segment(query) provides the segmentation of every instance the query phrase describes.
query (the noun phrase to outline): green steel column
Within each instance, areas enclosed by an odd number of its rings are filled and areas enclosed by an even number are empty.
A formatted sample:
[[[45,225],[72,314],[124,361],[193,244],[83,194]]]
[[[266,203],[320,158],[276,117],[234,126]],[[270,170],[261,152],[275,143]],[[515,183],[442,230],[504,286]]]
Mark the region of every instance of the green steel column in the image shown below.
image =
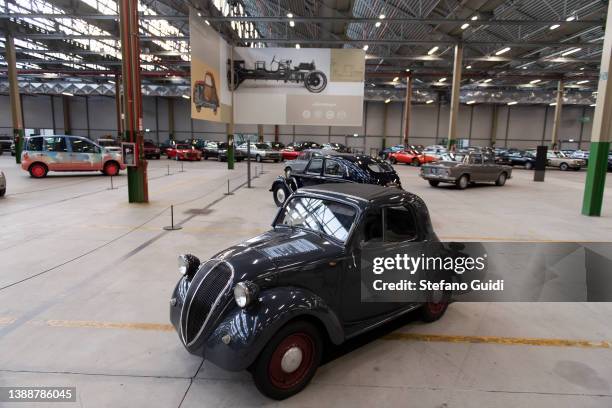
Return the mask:
[[[8,67],[9,85],[9,91],[12,119],[14,141],[16,156],[15,154],[16,163],[21,163],[21,153],[23,148],[24,132],[23,120],[19,88],[16,65],[16,58],[14,42],[12,35],[6,35],[6,41],[5,45],[6,49],[6,59]]]
[[[551,135],[551,149],[556,150],[558,149],[558,135],[560,126],[562,106],[563,103],[564,85],[563,79],[558,82],[555,106],[552,134]]]
[[[593,216],[600,216],[602,207],[609,152],[612,135],[612,83],[609,79],[609,71],[612,64],[612,2],[608,4],[607,20],[602,55],[596,104],[592,128],[590,154],[582,210],[582,215]]]
[[[460,101],[460,91],[462,71],[462,63],[463,45],[459,44],[455,45],[453,70],[453,74],[451,94],[451,99],[449,123],[449,127],[447,141],[448,150],[457,141],[457,124]]]
[[[138,21],[138,0],[120,0],[120,26],[122,57],[122,71],[124,126],[125,140],[136,144],[136,167],[128,167],[128,194],[130,203],[148,203],[147,163],[144,157],[142,118],[142,100],[140,74],[140,51]]]
[[[227,126],[227,141],[228,145],[227,152],[227,161],[229,170],[234,170],[234,101],[235,75],[231,74],[230,77],[231,101],[230,116],[230,121]],[[234,47],[232,43],[230,53],[230,67],[232,74],[234,67]]]
[[[404,123],[403,144],[408,147],[409,140],[409,136],[411,117],[411,106],[412,84],[412,79],[409,74],[406,78],[407,83],[406,84],[406,94],[404,108]]]

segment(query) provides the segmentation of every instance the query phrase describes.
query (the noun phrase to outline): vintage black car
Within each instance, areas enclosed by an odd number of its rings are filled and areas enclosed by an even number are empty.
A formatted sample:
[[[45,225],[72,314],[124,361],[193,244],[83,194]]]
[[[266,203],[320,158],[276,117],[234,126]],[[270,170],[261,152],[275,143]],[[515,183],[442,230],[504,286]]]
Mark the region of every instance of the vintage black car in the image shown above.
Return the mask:
[[[336,184],[343,183],[356,183],[375,184],[390,187],[402,187],[399,177],[391,165],[382,160],[365,155],[356,155],[325,150],[312,150],[309,161],[300,171],[292,170],[277,178],[273,183],[270,190],[277,206],[281,206],[292,192],[302,187],[330,183]]]
[[[233,81],[234,89],[238,88],[240,84],[246,80],[270,80],[281,81],[285,83],[302,83],[309,92],[318,93],[324,90],[327,84],[327,78],[324,72],[317,70],[314,61],[309,63],[302,62],[296,66],[292,66],[292,60],[283,59],[279,60],[273,59],[268,70],[265,61],[256,61],[252,69],[246,67],[246,62],[243,60],[233,60],[233,68],[229,59],[228,62],[228,71],[227,75],[230,91],[232,84],[232,72],[234,76]]]
[[[534,168],[536,159],[535,155],[531,152],[525,151],[507,151],[495,156],[496,163],[504,165],[515,166],[524,166],[528,171]]]
[[[179,268],[183,275],[177,283],[170,300],[170,319],[186,349],[222,368],[232,371],[249,370],[258,389],[265,395],[275,399],[284,399],[301,391],[314,376],[326,344],[340,344],[412,310],[418,310],[423,320],[429,322],[439,319],[446,311],[449,298],[444,295],[426,299],[429,303],[361,302],[361,261],[365,253],[382,253],[386,251],[413,250],[425,242],[438,243],[426,206],[420,198],[406,191],[371,185],[345,184],[320,186],[298,190],[277,214],[271,230],[220,252],[204,263],[192,255],[180,255]]]

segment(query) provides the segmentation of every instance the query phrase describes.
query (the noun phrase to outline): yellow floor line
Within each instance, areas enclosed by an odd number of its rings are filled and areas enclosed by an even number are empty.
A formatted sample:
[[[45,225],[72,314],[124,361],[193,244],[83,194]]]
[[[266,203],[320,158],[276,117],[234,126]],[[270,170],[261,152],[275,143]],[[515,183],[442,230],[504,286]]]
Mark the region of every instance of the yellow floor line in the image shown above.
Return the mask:
[[[610,342],[604,341],[577,340],[565,339],[541,338],[503,337],[493,336],[473,336],[451,335],[428,334],[393,332],[381,338],[387,340],[419,341],[430,342],[465,343],[488,344],[511,345],[522,345],[537,346],[560,347],[588,348],[607,349],[611,348]]]
[[[172,331],[174,330],[173,326],[169,324],[149,323],[111,322],[89,321],[54,320],[47,320],[45,324],[52,327],[75,328],[84,328],[107,329],[124,329],[137,330],[160,331]]]

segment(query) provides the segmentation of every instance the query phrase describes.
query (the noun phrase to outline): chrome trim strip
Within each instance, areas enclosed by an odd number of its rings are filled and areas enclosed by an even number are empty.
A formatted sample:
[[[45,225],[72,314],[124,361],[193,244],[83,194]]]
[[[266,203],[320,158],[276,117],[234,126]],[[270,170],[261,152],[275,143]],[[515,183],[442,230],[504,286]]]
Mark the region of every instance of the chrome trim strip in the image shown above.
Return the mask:
[[[231,272],[231,275],[227,283],[222,290],[218,295],[215,300],[209,311],[205,320],[197,334],[194,338],[190,343],[186,344],[188,347],[194,344],[198,340],[207,324],[214,311],[218,305],[222,297],[226,294],[234,279],[235,271],[233,267],[229,262],[222,260],[217,260],[217,263],[210,269],[209,273],[215,269],[219,264],[224,263],[228,266]],[[196,294],[201,285],[205,278],[200,283],[196,290]],[[188,317],[189,315],[189,309],[188,311]]]
[[[396,319],[402,315],[410,312],[416,309],[423,304],[419,303],[414,305],[400,311],[382,320],[364,328],[346,337],[346,339],[349,339],[364,333],[389,322]]]
[[[183,330],[183,326],[182,321],[185,317],[185,328],[187,325],[188,321],[188,315],[193,298],[190,300],[189,305],[187,311],[187,316],[184,317],[186,302],[189,289],[188,289],[185,296],[185,301],[182,303],[179,323],[180,331],[180,336],[184,344],[186,344],[186,335]],[[208,274],[219,262],[216,262],[214,266],[210,268],[198,286],[195,291],[197,292],[197,290]],[[210,259],[200,265],[198,272],[211,261],[215,261],[212,259]]]

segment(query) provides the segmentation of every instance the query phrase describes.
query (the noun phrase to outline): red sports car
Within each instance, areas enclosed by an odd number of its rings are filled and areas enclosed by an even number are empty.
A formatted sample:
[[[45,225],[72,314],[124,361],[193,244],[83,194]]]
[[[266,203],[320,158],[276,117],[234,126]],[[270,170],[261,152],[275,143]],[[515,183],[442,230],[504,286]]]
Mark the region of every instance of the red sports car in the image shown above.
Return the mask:
[[[435,157],[423,154],[415,150],[404,150],[402,151],[389,153],[388,157],[390,162],[393,164],[400,163],[411,164],[409,165],[419,166],[423,164],[432,162],[437,160]]]
[[[201,151],[196,149],[193,147],[186,144],[177,144],[177,145],[166,150],[168,159],[182,160],[199,161],[202,159],[202,155]]]
[[[281,150],[282,159],[285,160],[295,160],[300,153],[300,151],[296,150],[292,147],[288,147],[286,148]]]

